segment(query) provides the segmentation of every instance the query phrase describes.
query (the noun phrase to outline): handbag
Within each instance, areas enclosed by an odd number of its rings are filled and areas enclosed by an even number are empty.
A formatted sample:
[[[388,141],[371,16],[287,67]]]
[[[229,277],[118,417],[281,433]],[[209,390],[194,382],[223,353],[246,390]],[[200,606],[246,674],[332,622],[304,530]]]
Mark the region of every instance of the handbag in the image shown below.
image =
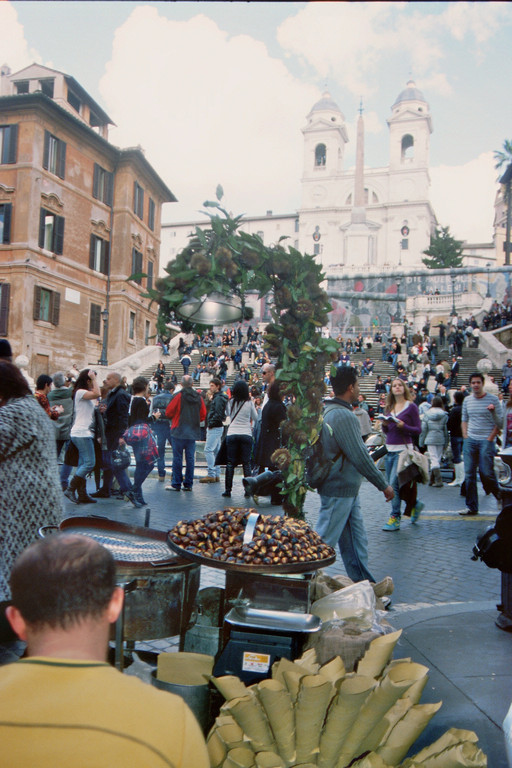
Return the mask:
[[[121,446],[111,452],[110,462],[113,470],[122,470],[126,469],[130,466],[131,460],[131,456],[129,451],[125,447]]]
[[[64,464],[71,466],[78,466],[79,455],[78,450],[75,444],[69,439],[69,443],[65,453],[64,460]]]
[[[397,469],[399,487],[415,478],[410,475],[415,474],[419,475],[417,481],[421,483],[428,483],[429,479],[429,468],[428,457],[409,444],[405,446],[399,457]],[[419,471],[416,473],[412,470],[407,470],[412,464]]]
[[[227,446],[226,442],[227,436],[227,431],[222,440],[220,446],[215,459],[215,466],[223,466],[227,464]],[[232,423],[242,408],[244,404],[242,404],[238,409],[234,416],[230,419],[230,423]]]
[[[227,463],[227,452],[226,437],[223,437],[217,454],[215,460],[215,466],[226,465]]]

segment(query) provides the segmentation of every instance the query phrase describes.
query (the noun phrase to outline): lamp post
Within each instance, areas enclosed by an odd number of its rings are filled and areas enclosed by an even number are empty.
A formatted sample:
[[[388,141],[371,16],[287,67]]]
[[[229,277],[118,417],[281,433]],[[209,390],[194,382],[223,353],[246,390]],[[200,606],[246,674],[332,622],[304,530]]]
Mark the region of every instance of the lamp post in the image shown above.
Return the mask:
[[[487,276],[487,289],[486,298],[490,298],[491,297],[490,288],[490,269],[491,265],[489,262],[486,264]]]
[[[451,313],[453,319],[456,315],[455,302],[455,273],[452,271],[450,275],[452,291],[452,308]]]
[[[98,360],[98,365],[107,366],[108,364],[107,356],[108,340],[108,327],[109,311],[105,308],[101,313],[103,321],[103,340],[101,357],[99,361]]]
[[[400,322],[400,287],[401,283],[400,279],[396,279],[397,291],[397,314],[398,322]]]

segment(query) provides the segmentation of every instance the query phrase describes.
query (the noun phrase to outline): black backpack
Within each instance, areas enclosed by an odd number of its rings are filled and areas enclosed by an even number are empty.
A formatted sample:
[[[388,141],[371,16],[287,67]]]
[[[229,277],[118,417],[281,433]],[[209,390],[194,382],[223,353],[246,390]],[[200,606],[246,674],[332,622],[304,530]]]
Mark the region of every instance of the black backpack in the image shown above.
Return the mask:
[[[473,560],[482,560],[489,568],[496,568],[505,573],[512,573],[512,506],[506,506],[499,514],[496,519],[494,526],[490,526],[484,533],[477,537],[476,545],[473,548]]]
[[[305,480],[308,486],[313,489],[317,489],[321,487],[327,478],[333,466],[342,454],[341,449],[334,459],[328,459],[325,454],[321,438],[321,431],[315,442],[305,450]],[[332,427],[328,424],[324,423],[321,427],[329,429],[332,435]]]

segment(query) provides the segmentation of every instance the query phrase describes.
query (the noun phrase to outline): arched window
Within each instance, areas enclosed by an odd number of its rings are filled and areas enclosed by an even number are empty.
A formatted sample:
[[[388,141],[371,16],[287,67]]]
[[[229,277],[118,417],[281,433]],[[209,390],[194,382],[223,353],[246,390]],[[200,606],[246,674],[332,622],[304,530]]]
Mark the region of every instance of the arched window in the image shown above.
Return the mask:
[[[414,158],[414,138],[409,134],[407,134],[402,137],[401,146],[401,158],[402,162],[407,159],[411,159]]]
[[[326,148],[325,144],[318,144],[315,149],[315,166],[326,166]]]

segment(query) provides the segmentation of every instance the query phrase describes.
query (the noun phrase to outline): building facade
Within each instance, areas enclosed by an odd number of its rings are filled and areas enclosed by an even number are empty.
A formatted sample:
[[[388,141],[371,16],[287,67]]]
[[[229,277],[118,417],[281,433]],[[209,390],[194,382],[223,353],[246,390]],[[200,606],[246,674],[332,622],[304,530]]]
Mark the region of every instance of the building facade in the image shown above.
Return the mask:
[[[96,364],[100,359],[111,364],[155,341],[157,309],[141,296],[159,272],[161,205],[176,199],[149,163],[140,148],[119,149],[108,142],[108,126],[113,122],[73,78],[58,71],[34,64],[12,75],[6,65],[0,69],[0,336],[9,337],[14,354],[28,357],[30,375],[69,368],[73,362],[80,368]]]
[[[327,272],[332,268],[353,268],[369,271],[386,271],[401,266],[405,268],[419,265],[437,221],[429,199],[429,153],[432,122],[429,107],[423,95],[411,80],[393,103],[389,120],[389,166],[382,168],[367,168],[364,163],[364,120],[361,109],[357,129],[356,168],[345,168],[345,149],[348,139],[344,115],[329,94],[325,93],[309,112],[302,130],[304,138],[303,170],[301,184],[301,206],[297,213],[244,217],[241,229],[260,234],[266,244],[276,243],[283,234],[289,238],[288,243],[302,251],[317,255]],[[162,225],[162,261],[171,260],[186,244],[189,236],[196,226],[204,226],[204,220]]]

